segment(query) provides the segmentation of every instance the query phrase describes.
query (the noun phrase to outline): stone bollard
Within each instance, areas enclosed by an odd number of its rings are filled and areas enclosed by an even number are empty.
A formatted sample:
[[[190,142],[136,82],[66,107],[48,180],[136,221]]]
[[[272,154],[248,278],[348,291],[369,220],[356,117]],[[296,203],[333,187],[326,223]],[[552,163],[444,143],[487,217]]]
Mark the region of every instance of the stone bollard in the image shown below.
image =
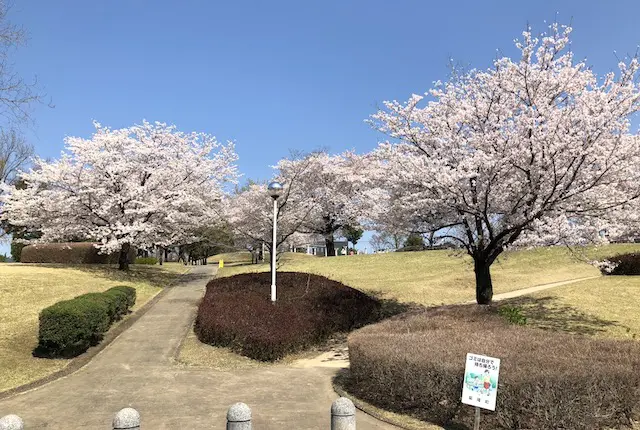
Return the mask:
[[[0,418],[0,430],[24,430],[24,424],[22,420],[19,416],[12,414]]]
[[[227,416],[227,423],[226,430],[252,430],[251,417],[251,410],[246,404],[242,403],[236,403],[228,409]]]
[[[113,420],[113,430],[140,430],[141,422],[140,415],[138,411],[132,408],[124,408],[119,411],[115,416]]]
[[[356,430],[356,414],[355,407],[352,401],[344,397],[340,397],[334,401],[331,407],[331,430]]]

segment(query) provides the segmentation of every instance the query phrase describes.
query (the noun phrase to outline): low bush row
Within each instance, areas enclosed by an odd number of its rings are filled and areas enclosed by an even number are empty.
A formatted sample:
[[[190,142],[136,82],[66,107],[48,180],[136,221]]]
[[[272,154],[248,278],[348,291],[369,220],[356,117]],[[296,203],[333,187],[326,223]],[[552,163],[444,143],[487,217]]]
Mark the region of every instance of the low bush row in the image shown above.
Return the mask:
[[[22,249],[20,256],[21,262],[26,263],[51,263],[74,264],[118,264],[118,252],[110,254],[99,254],[98,250],[93,243],[85,242],[72,242],[70,243],[55,243],[37,244],[26,246]],[[133,263],[135,259],[135,250],[132,248],[129,254],[129,262]]]
[[[125,286],[118,286],[101,293],[90,293],[79,296],[72,299],[59,302],[42,310],[39,317],[39,343],[33,355],[50,358],[57,357],[68,358],[76,356],[84,352],[91,346],[97,344],[113,322],[118,320],[129,311],[135,303],[136,297],[136,288]]]
[[[211,280],[207,286],[206,293],[199,307],[195,327],[195,332],[200,341],[211,345],[229,347],[236,352],[254,359],[264,361],[275,361],[288,354],[325,342],[333,333],[349,331],[373,321],[379,316],[380,303],[366,294],[324,277],[305,273],[282,272],[278,274],[276,303],[270,302],[270,273],[245,274]]]
[[[520,325],[519,318],[509,323],[516,313],[512,310],[500,312],[496,309],[472,306],[443,307],[365,327],[349,336],[350,370],[343,382],[349,392],[379,407],[445,426],[464,428],[473,428],[474,408],[460,402],[466,354],[470,352],[501,358],[501,363],[496,412],[483,412],[483,427],[494,429],[586,429],[621,428],[630,424],[640,402],[640,344],[634,341],[615,341],[541,330]]]

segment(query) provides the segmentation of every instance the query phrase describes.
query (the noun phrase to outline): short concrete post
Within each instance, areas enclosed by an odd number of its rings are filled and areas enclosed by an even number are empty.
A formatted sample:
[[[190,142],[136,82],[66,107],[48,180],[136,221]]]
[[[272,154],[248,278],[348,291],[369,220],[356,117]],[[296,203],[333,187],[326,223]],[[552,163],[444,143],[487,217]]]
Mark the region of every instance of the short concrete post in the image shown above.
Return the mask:
[[[331,407],[331,430],[356,430],[356,409],[352,401],[344,397],[340,397],[334,401]]]
[[[228,409],[227,416],[227,423],[226,430],[252,430],[251,417],[251,410],[246,404],[242,403],[236,403]]]
[[[124,408],[119,411],[115,416],[113,420],[113,430],[140,430],[141,422],[140,415],[138,411],[132,408]]]
[[[0,430],[24,430],[24,424],[21,418],[17,415],[11,414],[12,415],[7,415],[1,418],[0,419]]]

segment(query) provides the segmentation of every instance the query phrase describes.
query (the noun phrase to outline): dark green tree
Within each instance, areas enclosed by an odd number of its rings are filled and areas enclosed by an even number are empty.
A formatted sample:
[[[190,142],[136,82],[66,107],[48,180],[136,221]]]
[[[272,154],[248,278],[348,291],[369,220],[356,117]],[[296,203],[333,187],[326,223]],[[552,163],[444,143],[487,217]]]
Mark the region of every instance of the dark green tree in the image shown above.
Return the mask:
[[[357,243],[362,237],[364,230],[358,226],[354,226],[348,225],[342,228],[342,232],[343,236],[347,239],[347,241],[352,243],[354,249]]]
[[[411,233],[407,238],[402,249],[408,251],[415,251],[424,250],[425,246],[424,239],[422,235],[418,233]]]

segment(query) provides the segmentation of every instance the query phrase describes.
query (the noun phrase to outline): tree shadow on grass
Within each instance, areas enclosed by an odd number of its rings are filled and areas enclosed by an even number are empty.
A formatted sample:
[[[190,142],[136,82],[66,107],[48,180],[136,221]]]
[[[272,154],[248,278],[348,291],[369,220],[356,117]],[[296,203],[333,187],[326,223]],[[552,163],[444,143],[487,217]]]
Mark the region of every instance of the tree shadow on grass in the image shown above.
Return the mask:
[[[79,264],[75,265],[59,264],[38,264],[37,267],[60,268],[65,268],[77,270],[94,276],[108,279],[112,281],[121,282],[145,282],[155,287],[163,288],[174,284],[177,282],[188,282],[207,278],[207,274],[197,273],[192,273],[182,274],[163,270],[160,266],[144,265],[131,265],[129,271],[122,271],[118,270],[116,265],[97,265]]]
[[[243,262],[228,262],[224,261],[224,267],[231,267],[250,266],[254,266],[258,267],[260,265],[266,263],[259,263]]]
[[[533,297],[523,296],[517,298],[501,301],[500,306],[508,305],[521,308],[523,314],[527,319],[526,326],[555,331],[560,331],[573,334],[588,335],[592,336],[601,333],[607,332],[610,327],[620,327],[629,331],[630,328],[616,321],[607,320],[591,314],[586,313],[570,306],[557,303],[556,298],[552,296],[548,296],[535,298]]]
[[[401,315],[406,317],[415,313],[424,311],[426,307],[420,304],[412,302],[401,302],[393,298],[385,298],[383,293],[379,291],[367,290],[365,293],[371,297],[379,301],[381,306],[378,313],[376,322]]]

